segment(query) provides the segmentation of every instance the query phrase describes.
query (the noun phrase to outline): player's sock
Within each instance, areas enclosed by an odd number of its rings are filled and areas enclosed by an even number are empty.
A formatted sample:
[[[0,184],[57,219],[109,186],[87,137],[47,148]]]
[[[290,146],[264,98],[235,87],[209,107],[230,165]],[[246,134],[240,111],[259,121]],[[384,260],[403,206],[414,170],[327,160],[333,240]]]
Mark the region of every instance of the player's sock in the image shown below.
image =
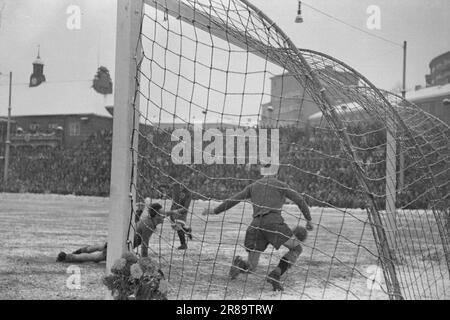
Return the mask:
[[[284,274],[290,266],[290,263],[283,258],[279,261],[278,267],[280,270],[280,275]]]
[[[268,276],[267,281],[272,284],[274,291],[283,291],[284,289],[281,284],[280,281],[281,276],[295,263],[298,257],[302,251],[302,247],[298,246],[292,249],[287,253],[283,256],[278,265]]]
[[[193,239],[192,234],[192,229],[189,227],[183,227],[183,231],[185,232],[189,239],[190,240],[192,240]]]
[[[249,265],[247,261],[243,260],[240,256],[236,256],[234,260],[233,259],[233,264],[230,269],[229,275],[232,280],[237,278],[236,277],[242,272],[246,272],[249,268]]]
[[[75,250],[77,251],[72,252],[72,254],[78,254],[85,253],[87,251],[86,248],[87,247],[82,247],[82,248]]]
[[[292,249],[287,253],[283,256],[278,265],[278,269],[279,267],[281,274],[279,275],[283,275],[296,261],[302,252],[302,246],[298,246],[293,249]]]
[[[181,245],[180,246],[178,249],[181,250],[186,250],[187,248],[186,240],[185,238],[185,234],[184,230],[178,230],[177,232],[180,242]]]
[[[268,276],[267,280],[272,286],[273,287],[273,291],[284,291],[284,289],[282,285],[281,284],[280,279],[281,275],[281,271],[279,267],[276,267]]]
[[[301,246],[298,246],[293,249],[289,250],[289,252],[285,254],[278,264],[278,268],[280,268],[281,274],[282,275],[296,262],[298,258],[302,253],[303,250]]]

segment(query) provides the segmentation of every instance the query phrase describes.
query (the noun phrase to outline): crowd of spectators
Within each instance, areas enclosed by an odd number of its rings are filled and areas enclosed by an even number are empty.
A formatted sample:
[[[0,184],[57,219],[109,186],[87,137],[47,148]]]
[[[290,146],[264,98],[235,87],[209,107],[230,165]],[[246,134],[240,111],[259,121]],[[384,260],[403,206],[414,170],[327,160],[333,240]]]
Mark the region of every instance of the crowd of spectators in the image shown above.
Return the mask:
[[[353,146],[352,151],[357,158],[357,163],[342,149],[338,137],[327,128],[319,128],[303,130],[292,127],[280,129],[280,178],[303,194],[310,205],[317,206],[333,206],[345,208],[366,208],[370,197],[380,209],[384,209],[386,164],[385,146],[386,140],[384,130],[377,124],[361,124],[349,127],[348,133]],[[13,148],[9,176],[8,184],[1,183],[2,191],[15,192],[48,193],[102,196],[109,196],[111,161],[111,146],[112,136],[110,132],[100,132],[91,136],[84,142],[75,148],[66,149],[54,148]],[[168,187],[175,181],[183,182],[193,193],[195,199],[225,199],[260,177],[258,166],[248,164],[220,165],[193,164],[179,165],[174,164],[171,158],[172,148],[180,141],[172,141],[172,130],[144,128],[140,131],[137,176],[137,191],[139,197],[151,196],[156,198],[165,197],[168,193]],[[422,196],[425,189],[423,183],[413,183],[421,175],[420,170],[413,166],[405,171],[405,184],[409,187],[398,194],[399,206],[406,205],[411,208],[424,208],[428,206],[428,198]],[[355,172],[355,165],[362,167],[363,178],[372,196],[368,197]],[[406,167],[413,163],[415,159],[406,159]]]
[[[102,131],[92,135],[82,143],[76,147],[68,149],[45,147],[39,147],[35,148],[27,147],[11,148],[11,155],[7,185],[2,180],[1,187],[3,192],[71,194],[82,195],[109,196],[111,156],[111,132]]]

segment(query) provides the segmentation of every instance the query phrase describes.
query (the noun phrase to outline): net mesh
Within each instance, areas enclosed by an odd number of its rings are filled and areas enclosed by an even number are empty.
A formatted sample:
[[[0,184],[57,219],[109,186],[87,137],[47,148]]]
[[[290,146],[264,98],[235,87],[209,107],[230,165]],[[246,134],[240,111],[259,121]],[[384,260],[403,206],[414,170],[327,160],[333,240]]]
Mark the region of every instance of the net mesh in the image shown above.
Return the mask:
[[[131,184],[134,216],[137,203],[148,197],[168,210],[173,206],[173,185],[183,186],[192,196],[186,223],[192,230],[192,240],[187,240],[187,250],[178,250],[179,238],[169,219],[156,229],[148,245],[149,255],[158,261],[169,282],[169,299],[362,299],[409,298],[414,299],[449,298],[449,272],[448,151],[449,127],[396,95],[380,91],[356,71],[336,59],[314,51],[297,49],[270,19],[246,1],[230,0],[149,1],[142,18],[142,27],[139,35],[143,53],[136,75],[138,86],[134,111],[140,116],[131,140],[135,161]],[[261,255],[258,268],[233,280],[227,276],[231,263],[237,255],[245,256],[244,236],[252,220],[252,202],[243,202],[220,215],[202,216],[204,208],[211,208],[260,178],[259,171],[249,155],[253,137],[259,138],[264,129],[272,129],[267,141],[273,153],[272,141],[279,143],[280,179],[299,192],[310,206],[314,227],[303,244],[303,254],[281,279],[285,290],[281,293],[273,293],[266,277],[287,251],[269,246]],[[226,148],[239,149],[239,143],[208,150],[211,141],[223,141],[230,131],[237,137],[247,136],[241,143],[245,156],[238,162],[236,153],[225,153]],[[298,208],[288,202],[281,211],[285,221],[291,228],[305,223]],[[177,145],[185,145],[184,154],[189,161],[174,163],[172,154]],[[130,235],[135,232],[135,219],[130,219]]]

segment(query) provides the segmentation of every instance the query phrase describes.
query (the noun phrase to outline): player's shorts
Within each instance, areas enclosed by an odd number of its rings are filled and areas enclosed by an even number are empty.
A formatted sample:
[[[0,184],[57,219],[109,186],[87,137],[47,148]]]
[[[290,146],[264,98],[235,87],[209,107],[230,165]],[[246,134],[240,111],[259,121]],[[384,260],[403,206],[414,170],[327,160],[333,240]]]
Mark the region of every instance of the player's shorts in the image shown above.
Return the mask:
[[[173,229],[176,230],[176,231],[181,230],[186,227],[187,213],[187,212],[184,214],[179,214],[170,217],[171,224]]]
[[[244,245],[248,251],[258,251],[263,252],[270,243],[277,250],[287,241],[293,236],[293,233],[282,217],[279,213],[270,213],[265,215],[254,218],[251,224],[248,228],[245,237]]]
[[[174,230],[179,231],[184,229],[185,227],[186,229],[186,222],[184,220],[180,220],[178,219],[176,220],[171,220],[171,225]]]

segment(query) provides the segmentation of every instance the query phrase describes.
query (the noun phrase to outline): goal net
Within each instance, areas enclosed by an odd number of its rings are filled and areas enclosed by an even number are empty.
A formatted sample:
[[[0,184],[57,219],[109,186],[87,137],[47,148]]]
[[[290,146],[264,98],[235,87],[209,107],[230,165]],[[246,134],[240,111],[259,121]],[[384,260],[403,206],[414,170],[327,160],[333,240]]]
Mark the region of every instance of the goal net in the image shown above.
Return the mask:
[[[136,230],[135,217],[138,204],[148,198],[168,211],[172,207],[175,187],[192,196],[185,226],[192,229],[192,239],[186,234],[187,249],[179,251],[180,239],[169,218],[157,227],[148,245],[149,256],[157,262],[169,283],[169,299],[441,299],[449,298],[449,214],[448,210],[449,154],[449,127],[397,96],[379,90],[354,69],[333,58],[315,51],[298,49],[272,20],[246,0],[146,0],[143,11],[134,18],[140,24],[133,36],[137,44],[131,55],[136,61],[135,69],[131,71],[133,87],[126,112],[135,115],[127,142],[131,153],[128,164],[129,180],[119,181],[130,194],[126,219],[127,239],[133,239]],[[303,251],[298,260],[280,279],[285,291],[274,293],[266,278],[288,249],[269,246],[261,254],[258,269],[240,275],[235,281],[227,276],[233,260],[238,255],[246,258],[245,233],[252,221],[252,201],[244,201],[219,215],[202,216],[203,210],[215,207],[261,177],[259,168],[263,158],[267,161],[279,160],[279,179],[301,194],[310,207],[314,228],[302,244]],[[282,216],[288,226],[306,225],[298,206],[288,202],[282,208]],[[115,114],[114,136],[121,125]],[[116,79],[127,76],[116,71]]]

